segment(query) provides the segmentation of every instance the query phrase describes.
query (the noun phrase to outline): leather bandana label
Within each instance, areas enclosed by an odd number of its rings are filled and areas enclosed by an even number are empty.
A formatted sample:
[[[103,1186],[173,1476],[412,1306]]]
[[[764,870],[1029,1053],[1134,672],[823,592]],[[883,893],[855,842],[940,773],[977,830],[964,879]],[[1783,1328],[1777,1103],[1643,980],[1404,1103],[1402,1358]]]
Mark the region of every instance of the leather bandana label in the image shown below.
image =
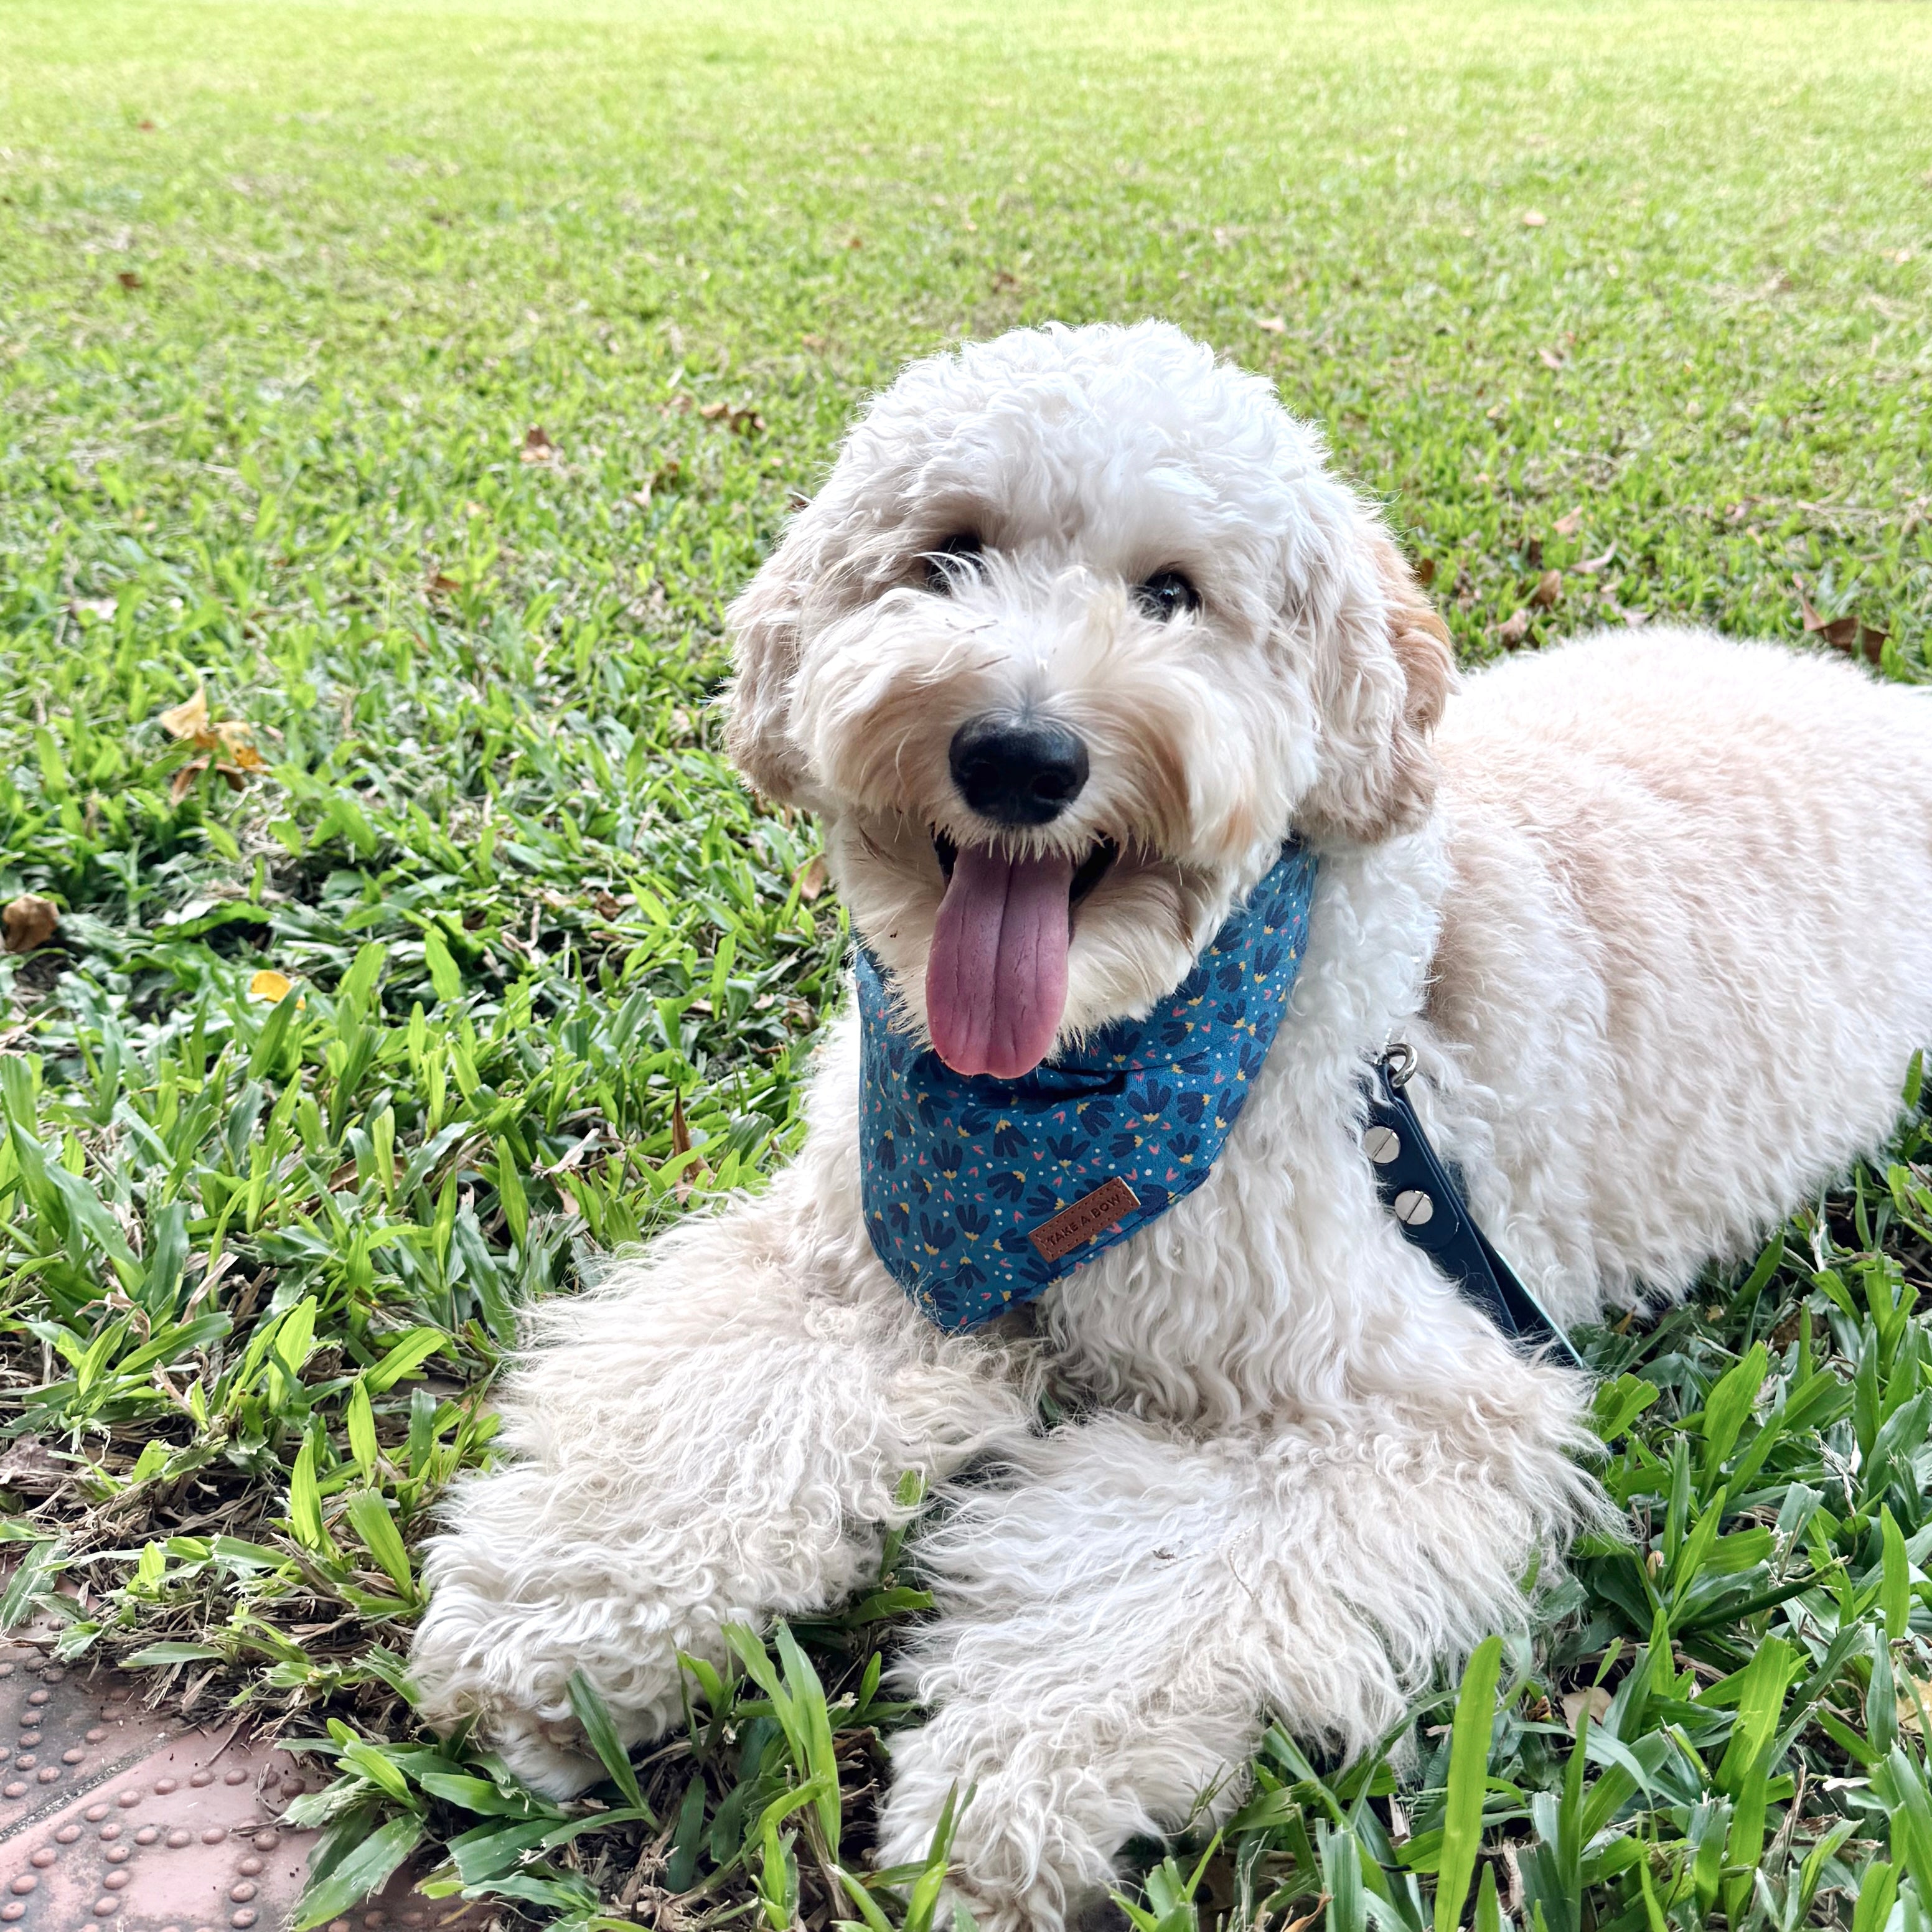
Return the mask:
[[[1294,842],[1228,918],[1181,984],[1142,1019],[1109,1024],[1066,1055],[1012,1081],[958,1075],[896,1024],[892,994],[878,964],[861,944],[854,964],[861,1026],[860,1136],[862,1204],[868,1235],[884,1266],[931,1321],[950,1330],[968,1330],[1036,1299],[1060,1278],[1144,1228],[1207,1180],[1264,1065],[1304,952],[1317,865],[1314,855]]]
[[[1141,1205],[1138,1198],[1118,1176],[1109,1180],[1060,1214],[1030,1231],[1028,1238],[1042,1258],[1050,1263],[1059,1260]]]

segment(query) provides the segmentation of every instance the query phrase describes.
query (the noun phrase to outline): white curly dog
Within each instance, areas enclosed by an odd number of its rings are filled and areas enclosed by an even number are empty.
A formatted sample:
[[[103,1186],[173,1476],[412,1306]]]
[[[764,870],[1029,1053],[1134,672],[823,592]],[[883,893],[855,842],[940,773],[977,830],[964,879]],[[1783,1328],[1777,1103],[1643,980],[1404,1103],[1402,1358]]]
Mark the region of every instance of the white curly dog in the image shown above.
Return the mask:
[[[861,1214],[857,1023],[836,1022],[817,1060],[805,1150],[764,1192],[680,1226],[592,1292],[537,1310],[537,1342],[503,1395],[505,1465],[460,1489],[426,1565],[434,1590],[412,1664],[433,1720],[477,1712],[509,1762],[542,1789],[568,1793],[597,1774],[571,1721],[566,1680],[580,1666],[636,1740],[680,1719],[679,1651],[721,1659],[720,1624],[822,1612],[874,1576],[909,1470],[943,1503],[913,1546],[938,1601],[904,1668],[927,1720],[896,1740],[879,1856],[918,1858],[950,1789],[975,1789],[955,1843],[959,1895],[993,1928],[1058,1928],[1107,1886],[1124,1841],[1229,1805],[1266,1720],[1342,1751],[1375,1738],[1439,1665],[1526,1616],[1525,1576],[1602,1507],[1580,1466],[1583,1378],[1510,1344],[1408,1243],[1378,1200],[1362,1142],[1364,1069],[1394,1039],[1414,1048],[1418,1103],[1483,1226],[1560,1322],[1684,1290],[1708,1261],[1737,1256],[1896,1126],[1910,1053],[1932,1036],[1932,700],[1826,657],[1655,626],[1520,657],[1457,685],[1445,637],[1372,506],[1328,472],[1319,435],[1172,326],[1024,330],[911,365],[856,422],[829,478],[736,604],[730,745],[760,793],[819,815],[836,884],[910,1022],[958,1070],[1007,1078],[1170,992],[1294,833],[1319,860],[1304,964],[1251,1099],[1204,1185],[989,1329],[949,1334],[928,1322],[877,1258]],[[1048,1372],[1087,1399],[1077,1420],[1042,1428],[1035,1396]]]

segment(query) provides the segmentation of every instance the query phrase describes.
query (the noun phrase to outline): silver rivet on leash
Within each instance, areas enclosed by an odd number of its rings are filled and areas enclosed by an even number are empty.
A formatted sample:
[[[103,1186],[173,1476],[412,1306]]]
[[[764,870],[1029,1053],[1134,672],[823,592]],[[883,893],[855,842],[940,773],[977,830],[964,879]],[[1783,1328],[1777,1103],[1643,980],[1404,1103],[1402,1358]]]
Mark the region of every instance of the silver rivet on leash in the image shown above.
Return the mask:
[[[1406,1226],[1420,1226],[1425,1225],[1432,1218],[1435,1207],[1427,1192],[1418,1190],[1407,1190],[1398,1194],[1393,1204],[1395,1215]]]
[[[1372,1162],[1379,1166],[1387,1165],[1396,1160],[1400,1151],[1400,1138],[1394,1130],[1385,1126],[1376,1125],[1370,1127],[1364,1136],[1362,1143],[1364,1150]]]

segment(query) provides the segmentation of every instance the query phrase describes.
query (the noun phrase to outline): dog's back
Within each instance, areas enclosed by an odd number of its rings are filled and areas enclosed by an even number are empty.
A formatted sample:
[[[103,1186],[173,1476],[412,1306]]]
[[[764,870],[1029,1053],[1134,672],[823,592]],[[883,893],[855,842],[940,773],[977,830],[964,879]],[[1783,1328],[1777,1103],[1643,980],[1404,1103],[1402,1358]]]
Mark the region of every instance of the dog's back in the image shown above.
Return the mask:
[[[1679,629],[1603,635],[1478,673],[1450,706],[1438,740],[1456,874],[1435,968],[1429,1018],[1472,1084],[1468,1105],[1488,1121],[1507,1198],[1490,1204],[1570,1312],[1594,1297],[1682,1288],[1708,1256],[1738,1252],[1894,1125],[1911,1053],[1932,1035],[1932,694],[1877,682],[1846,662]]]

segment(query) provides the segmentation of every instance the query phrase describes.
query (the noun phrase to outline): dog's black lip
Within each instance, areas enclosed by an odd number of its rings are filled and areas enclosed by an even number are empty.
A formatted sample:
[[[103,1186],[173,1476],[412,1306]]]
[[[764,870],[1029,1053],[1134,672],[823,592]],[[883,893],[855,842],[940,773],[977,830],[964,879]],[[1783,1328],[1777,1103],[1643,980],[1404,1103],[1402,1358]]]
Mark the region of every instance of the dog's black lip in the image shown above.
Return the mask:
[[[1069,907],[1076,905],[1090,894],[1118,857],[1118,848],[1113,841],[1104,838],[1096,842],[1088,854],[1072,874],[1069,892]],[[944,880],[950,881],[958,854],[956,843],[945,833],[934,828],[931,838]]]

